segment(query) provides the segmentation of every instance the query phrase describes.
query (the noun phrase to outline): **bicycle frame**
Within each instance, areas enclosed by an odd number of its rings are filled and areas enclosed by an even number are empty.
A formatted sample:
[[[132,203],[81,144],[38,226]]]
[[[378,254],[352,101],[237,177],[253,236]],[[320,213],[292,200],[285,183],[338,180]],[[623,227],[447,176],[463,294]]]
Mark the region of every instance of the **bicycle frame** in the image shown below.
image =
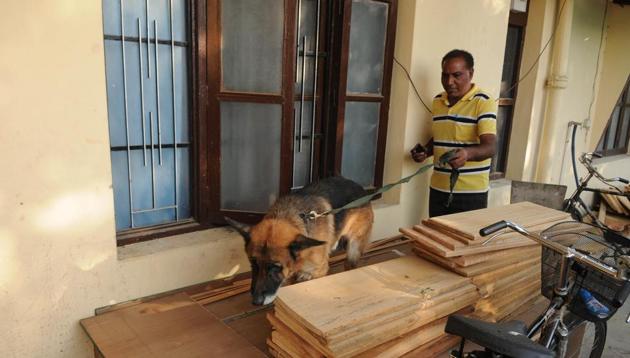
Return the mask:
[[[480,231],[481,235],[485,236],[491,233],[507,227],[517,232],[562,255],[562,260],[560,261],[559,274],[554,286],[554,295],[549,306],[528,328],[527,335],[530,339],[542,330],[539,342],[547,348],[551,348],[557,335],[558,341],[556,347],[556,352],[560,358],[565,356],[567,347],[569,331],[563,320],[566,312],[566,301],[569,290],[569,272],[574,261],[576,261],[596,269],[604,274],[614,278],[625,278],[625,273],[578,251],[570,247],[567,247],[545,239],[538,235],[532,234],[520,226],[508,221],[502,221]],[[494,238],[492,237],[483,243],[485,244]]]
[[[563,210],[570,213],[572,209],[576,209],[576,205],[579,204],[589,217],[599,226],[606,227],[604,223],[601,223],[597,217],[593,213],[580,197],[581,193],[585,191],[596,193],[600,193],[613,195],[630,197],[630,195],[621,193],[614,191],[596,188],[592,188],[587,186],[589,181],[594,176],[593,172],[589,171],[589,174],[583,179],[581,181],[579,185],[574,192],[569,198],[564,206]],[[574,218],[580,220],[582,218]]]
[[[604,183],[609,183],[617,181],[628,183],[625,179],[617,177],[618,178],[605,178],[599,174],[595,168],[591,165],[593,153],[583,153],[580,157],[580,162],[585,166],[588,171],[588,175],[579,181],[576,189],[567,201],[563,209],[566,212],[572,212],[572,210],[576,210],[576,216],[580,216],[578,210],[577,206],[580,205],[585,213],[589,216],[594,223],[601,227],[607,227],[604,223],[600,222],[598,218],[583,201],[580,196],[582,192],[586,191],[596,193],[611,194],[609,195],[624,196],[630,198],[630,194],[624,193],[620,190],[616,191],[588,187],[588,183],[594,176]],[[574,217],[574,219],[581,221],[582,217]]]

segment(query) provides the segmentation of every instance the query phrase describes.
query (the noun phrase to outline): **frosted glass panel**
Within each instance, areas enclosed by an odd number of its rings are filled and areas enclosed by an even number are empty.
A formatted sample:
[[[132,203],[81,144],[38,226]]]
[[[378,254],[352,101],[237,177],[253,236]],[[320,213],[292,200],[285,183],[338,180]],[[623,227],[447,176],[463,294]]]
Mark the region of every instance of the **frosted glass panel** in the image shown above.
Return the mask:
[[[382,89],[384,62],[384,56],[387,25],[388,4],[369,0],[353,0],[350,33],[348,70],[347,79],[347,91],[353,93],[373,93],[380,94]]]
[[[374,181],[378,128],[380,105],[379,103],[365,102],[347,102],[345,111],[343,149],[342,158],[342,175],[356,181],[364,186],[374,186]]]
[[[223,89],[231,91],[272,93],[280,93],[281,83],[283,31],[284,23],[284,9],[282,0],[230,0],[221,2],[222,58],[222,77]]]
[[[282,106],[277,104],[263,104],[236,102],[221,102],[221,209],[261,212],[265,212],[278,196],[279,190],[281,126]]]

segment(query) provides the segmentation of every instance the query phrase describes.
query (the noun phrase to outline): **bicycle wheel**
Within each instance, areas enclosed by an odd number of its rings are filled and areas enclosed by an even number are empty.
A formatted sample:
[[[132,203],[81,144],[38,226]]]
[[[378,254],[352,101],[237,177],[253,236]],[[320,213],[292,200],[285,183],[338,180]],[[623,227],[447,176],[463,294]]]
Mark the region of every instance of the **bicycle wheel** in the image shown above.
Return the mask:
[[[605,347],[607,331],[607,324],[604,320],[599,322],[590,322],[587,324],[587,329],[593,329],[593,340],[591,345],[590,343],[590,355],[587,356],[590,358],[599,358],[601,357]],[[589,344],[587,344],[582,346],[584,353],[588,353],[588,348]],[[588,326],[592,326],[592,328],[589,327]]]
[[[580,345],[579,350],[579,358],[601,358],[605,347],[607,331],[607,324],[605,321],[595,322],[585,321],[570,312],[565,318],[565,323],[570,333],[569,343],[570,342],[573,331],[579,328],[584,323],[584,329],[581,342],[576,343]],[[554,339],[550,348],[552,351],[556,351],[556,347],[557,341]]]

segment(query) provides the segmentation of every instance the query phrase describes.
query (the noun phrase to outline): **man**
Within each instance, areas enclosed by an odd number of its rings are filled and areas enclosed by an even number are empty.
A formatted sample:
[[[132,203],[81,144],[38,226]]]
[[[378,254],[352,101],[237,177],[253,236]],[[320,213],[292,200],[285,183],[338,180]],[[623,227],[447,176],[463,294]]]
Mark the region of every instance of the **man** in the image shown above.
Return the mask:
[[[433,154],[435,167],[432,175],[429,204],[429,213],[430,217],[478,209],[487,207],[491,159],[495,153],[496,139],[496,119],[497,105],[494,99],[471,82],[474,74],[474,60],[471,54],[462,50],[452,50],[443,57],[441,81],[445,91],[434,97],[432,108],[433,118],[432,128],[433,136],[424,148],[419,143],[412,151],[412,159],[420,163]],[[454,187],[452,202],[447,205],[450,189],[450,177],[452,169],[459,169],[460,174]],[[449,162],[450,166],[439,167],[439,158],[445,153],[452,150],[457,150]]]

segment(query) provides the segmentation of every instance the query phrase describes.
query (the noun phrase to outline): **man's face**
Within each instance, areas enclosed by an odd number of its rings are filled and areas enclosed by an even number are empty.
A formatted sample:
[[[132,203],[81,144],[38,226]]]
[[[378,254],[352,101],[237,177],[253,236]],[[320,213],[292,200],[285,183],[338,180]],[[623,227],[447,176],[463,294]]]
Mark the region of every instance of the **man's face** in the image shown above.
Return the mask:
[[[457,57],[445,61],[442,66],[442,70],[441,81],[444,89],[447,93],[449,98],[458,100],[464,96],[470,89],[474,70],[468,68],[464,59]]]

